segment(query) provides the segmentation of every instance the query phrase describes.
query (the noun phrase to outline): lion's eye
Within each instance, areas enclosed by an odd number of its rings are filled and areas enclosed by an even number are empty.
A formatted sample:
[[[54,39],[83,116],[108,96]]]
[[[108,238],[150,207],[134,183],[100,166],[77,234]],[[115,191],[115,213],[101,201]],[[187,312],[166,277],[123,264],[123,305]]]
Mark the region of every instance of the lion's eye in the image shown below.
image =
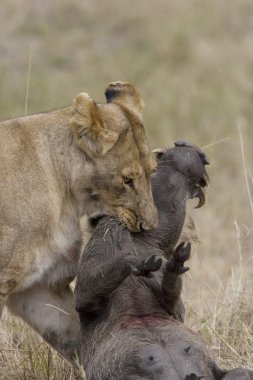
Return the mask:
[[[130,187],[133,188],[134,187],[134,183],[132,178],[125,177],[123,178],[124,184],[125,184]]]

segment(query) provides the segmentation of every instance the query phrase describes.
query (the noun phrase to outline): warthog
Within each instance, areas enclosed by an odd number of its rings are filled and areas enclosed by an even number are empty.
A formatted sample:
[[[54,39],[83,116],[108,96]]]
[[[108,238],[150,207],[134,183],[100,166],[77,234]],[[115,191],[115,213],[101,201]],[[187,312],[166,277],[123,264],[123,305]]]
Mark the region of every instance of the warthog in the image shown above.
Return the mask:
[[[196,150],[189,148],[174,148],[161,154],[157,171],[152,182],[155,203],[158,209],[159,224],[156,230],[135,234],[131,234],[115,220],[108,217],[101,220],[82,256],[75,293],[76,297],[76,308],[79,313],[81,325],[80,350],[80,359],[85,369],[88,380],[128,380],[149,379],[155,380],[182,379],[186,380],[203,379],[253,379],[253,371],[239,369],[225,372],[216,365],[209,350],[200,337],[181,323],[183,319],[183,306],[180,296],[182,281],[180,275],[188,269],[184,267],[184,262],[189,258],[190,244],[180,244],[174,251],[184,220],[186,199],[201,194],[201,187],[206,184],[206,174],[203,163],[205,163]],[[169,258],[165,259],[164,250]]]

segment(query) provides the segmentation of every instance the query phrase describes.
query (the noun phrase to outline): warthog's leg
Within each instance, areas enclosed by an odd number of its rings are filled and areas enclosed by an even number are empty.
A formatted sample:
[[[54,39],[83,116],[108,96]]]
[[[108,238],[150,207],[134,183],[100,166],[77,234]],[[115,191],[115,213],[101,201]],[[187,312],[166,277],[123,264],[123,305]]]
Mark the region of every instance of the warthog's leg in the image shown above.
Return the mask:
[[[128,254],[121,257],[117,258],[108,263],[104,264],[104,266],[97,266],[97,270],[95,272],[95,265],[93,268],[93,273],[87,272],[81,282],[78,282],[75,290],[76,296],[76,310],[86,314],[86,318],[90,313],[92,318],[94,317],[94,313],[98,312],[105,305],[109,295],[114,290],[124,281],[126,277],[132,274],[138,276],[140,275],[145,276],[149,276],[150,272],[157,271],[160,267],[162,263],[161,257],[154,255],[144,259],[134,255]]]
[[[48,288],[41,285],[36,285],[30,289],[20,292],[11,294],[8,299],[6,304],[12,313],[20,317],[26,322],[63,356],[67,359],[73,362],[75,360],[79,345],[79,317],[74,308],[73,293],[69,286],[66,287],[60,291]]]
[[[184,262],[189,259],[191,247],[189,242],[185,247],[183,242],[176,249],[171,257],[168,261],[166,265],[163,277],[162,283],[162,287],[164,304],[168,312],[172,315],[178,320],[183,322],[184,318],[184,306],[180,296],[182,288],[182,280],[180,275],[186,272],[190,268],[184,267]]]
[[[248,369],[244,368],[236,368],[238,369],[233,369],[226,372],[228,373],[224,376],[224,380],[253,380],[253,370]]]

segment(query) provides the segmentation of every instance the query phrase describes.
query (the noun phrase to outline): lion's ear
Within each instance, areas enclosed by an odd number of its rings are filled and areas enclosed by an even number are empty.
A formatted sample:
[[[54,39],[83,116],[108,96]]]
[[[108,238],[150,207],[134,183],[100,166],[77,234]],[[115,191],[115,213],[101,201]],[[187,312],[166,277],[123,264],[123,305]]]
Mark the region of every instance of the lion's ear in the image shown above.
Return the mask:
[[[73,114],[70,122],[72,129],[78,140],[78,143],[81,149],[87,153],[90,157],[97,156],[102,156],[108,152],[115,144],[119,137],[119,133],[116,131],[109,130],[103,122],[100,112],[99,108],[92,98],[88,94],[83,92],[76,97],[73,102]]]
[[[122,106],[127,108],[141,116],[142,111],[144,107],[144,103],[141,98],[136,88],[132,85],[126,82],[121,82],[113,82],[108,85],[105,90],[105,96],[108,103],[116,103]]]
[[[152,151],[152,152],[155,157],[156,161],[159,161],[163,156],[165,152],[166,154],[167,149],[165,148],[158,148]]]

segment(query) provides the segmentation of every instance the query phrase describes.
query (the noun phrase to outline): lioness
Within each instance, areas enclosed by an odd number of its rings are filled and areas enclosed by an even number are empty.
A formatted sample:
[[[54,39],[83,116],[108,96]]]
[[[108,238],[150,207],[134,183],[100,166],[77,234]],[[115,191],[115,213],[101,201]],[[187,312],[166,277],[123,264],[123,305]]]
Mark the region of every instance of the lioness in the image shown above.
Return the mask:
[[[155,167],[155,161],[149,149],[141,117],[143,103],[135,87],[127,83],[115,82],[108,85],[105,91],[107,104],[96,104],[87,93],[82,93],[77,96],[72,105],[55,111],[7,120],[0,123],[0,174],[0,302],[6,302],[11,311],[20,316],[51,343],[50,329],[51,325],[62,338],[61,347],[57,347],[67,358],[69,350],[64,345],[64,336],[69,343],[69,338],[79,326],[71,321],[77,317],[74,311],[72,292],[69,287],[69,282],[75,277],[81,243],[80,218],[85,213],[91,223],[103,215],[116,215],[131,231],[148,230],[157,225],[157,215],[152,196],[150,176]]]

